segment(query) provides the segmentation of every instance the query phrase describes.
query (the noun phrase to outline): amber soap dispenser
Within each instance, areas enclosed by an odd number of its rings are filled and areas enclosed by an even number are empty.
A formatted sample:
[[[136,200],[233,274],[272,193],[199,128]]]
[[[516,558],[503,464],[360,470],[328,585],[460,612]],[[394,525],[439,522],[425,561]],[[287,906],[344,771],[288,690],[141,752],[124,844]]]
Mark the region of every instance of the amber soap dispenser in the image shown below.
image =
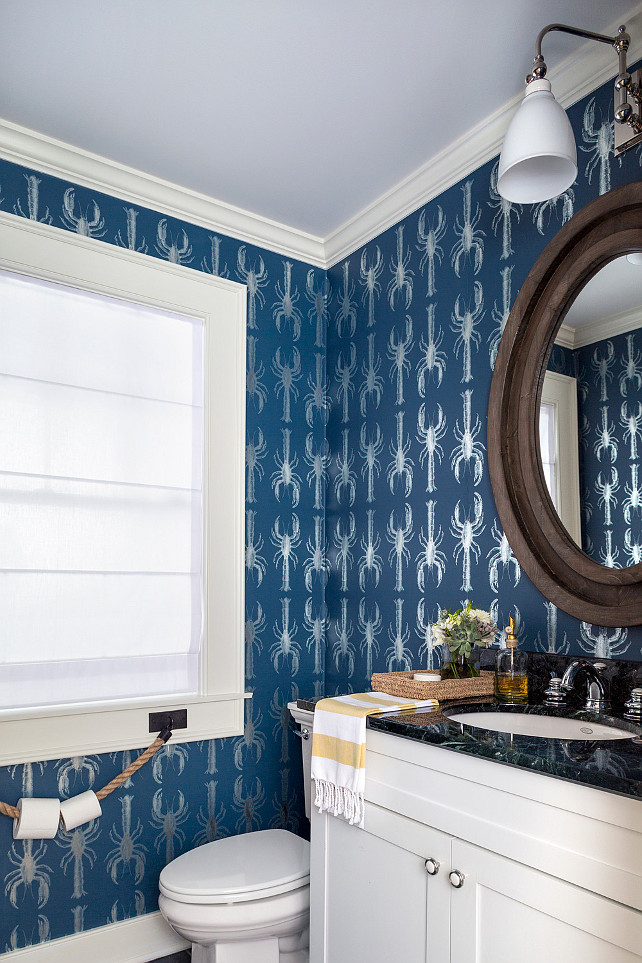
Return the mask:
[[[526,653],[521,651],[517,647],[517,640],[514,634],[514,621],[511,616],[509,625],[506,629],[506,648],[499,651],[497,655],[495,677],[495,696],[498,701],[506,703],[519,704],[528,703],[528,679],[527,670],[528,658]]]

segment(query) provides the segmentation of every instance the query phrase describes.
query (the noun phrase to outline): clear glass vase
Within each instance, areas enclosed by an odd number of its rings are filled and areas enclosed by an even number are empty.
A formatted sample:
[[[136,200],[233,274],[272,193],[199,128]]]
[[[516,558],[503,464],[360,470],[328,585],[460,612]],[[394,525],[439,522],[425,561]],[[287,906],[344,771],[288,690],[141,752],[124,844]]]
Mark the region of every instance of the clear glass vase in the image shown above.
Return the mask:
[[[448,659],[443,666],[441,672],[442,680],[451,679],[462,679],[475,677],[479,676],[479,670],[472,660],[472,656],[466,656],[460,653],[454,653],[448,652]]]

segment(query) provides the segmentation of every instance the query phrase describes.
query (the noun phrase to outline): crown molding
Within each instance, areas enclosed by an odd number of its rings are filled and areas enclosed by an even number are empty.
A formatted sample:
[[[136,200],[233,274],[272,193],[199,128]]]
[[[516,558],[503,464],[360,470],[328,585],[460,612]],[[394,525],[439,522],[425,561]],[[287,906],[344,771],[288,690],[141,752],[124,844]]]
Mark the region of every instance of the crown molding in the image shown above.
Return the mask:
[[[325,238],[325,253],[328,266],[334,265],[467,176],[499,154],[510,117],[523,98],[521,93],[489,115],[438,154],[354,216]],[[615,52],[601,44],[589,41],[579,46],[573,54],[549,71],[556,99],[565,109],[589,94],[617,74],[618,64]],[[642,57],[642,4],[638,1],[627,16],[614,21],[604,32],[615,35],[621,23],[625,22],[633,37],[628,56],[629,63],[634,63]]]
[[[633,310],[612,315],[598,321],[575,330],[574,347],[579,348],[640,329],[642,322],[642,309],[638,307]]]
[[[24,166],[121,199],[135,205],[153,210],[231,237],[322,268],[326,267],[323,239],[164,180],[7,121],[0,118],[0,157]]]
[[[642,309],[638,307],[633,310],[623,312],[606,317],[590,324],[575,328],[566,324],[561,325],[556,337],[555,343],[574,350],[585,346],[639,329],[642,325]]]
[[[555,344],[572,350],[576,347],[575,337],[576,331],[574,327],[563,323],[558,330],[555,340]]]

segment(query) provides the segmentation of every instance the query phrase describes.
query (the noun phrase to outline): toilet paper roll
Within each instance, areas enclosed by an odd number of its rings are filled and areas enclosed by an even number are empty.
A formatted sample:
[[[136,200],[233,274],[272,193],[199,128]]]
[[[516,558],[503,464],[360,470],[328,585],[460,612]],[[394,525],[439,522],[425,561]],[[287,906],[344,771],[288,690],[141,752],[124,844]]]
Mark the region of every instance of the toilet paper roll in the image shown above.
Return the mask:
[[[20,811],[20,816],[14,820],[13,835],[14,839],[49,839],[54,838],[57,832],[60,818],[60,800],[52,798],[32,798],[20,798],[17,803],[17,807]]]
[[[102,812],[100,803],[94,791],[88,790],[78,795],[62,801],[60,805],[60,818],[64,830],[69,831],[85,823],[100,817]]]

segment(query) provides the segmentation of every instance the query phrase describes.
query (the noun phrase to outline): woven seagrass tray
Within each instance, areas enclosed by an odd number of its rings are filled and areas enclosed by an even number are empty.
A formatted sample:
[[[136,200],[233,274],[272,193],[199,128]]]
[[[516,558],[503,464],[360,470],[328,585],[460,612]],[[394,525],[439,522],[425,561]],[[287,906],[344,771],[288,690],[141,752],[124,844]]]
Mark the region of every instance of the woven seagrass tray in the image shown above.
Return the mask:
[[[401,671],[403,672],[374,673],[371,678],[372,691],[379,691],[392,695],[414,700],[435,699],[440,700],[461,699],[494,694],[494,671],[482,671],[478,677],[462,679],[450,679],[438,682],[415,681],[413,677],[414,671]]]

